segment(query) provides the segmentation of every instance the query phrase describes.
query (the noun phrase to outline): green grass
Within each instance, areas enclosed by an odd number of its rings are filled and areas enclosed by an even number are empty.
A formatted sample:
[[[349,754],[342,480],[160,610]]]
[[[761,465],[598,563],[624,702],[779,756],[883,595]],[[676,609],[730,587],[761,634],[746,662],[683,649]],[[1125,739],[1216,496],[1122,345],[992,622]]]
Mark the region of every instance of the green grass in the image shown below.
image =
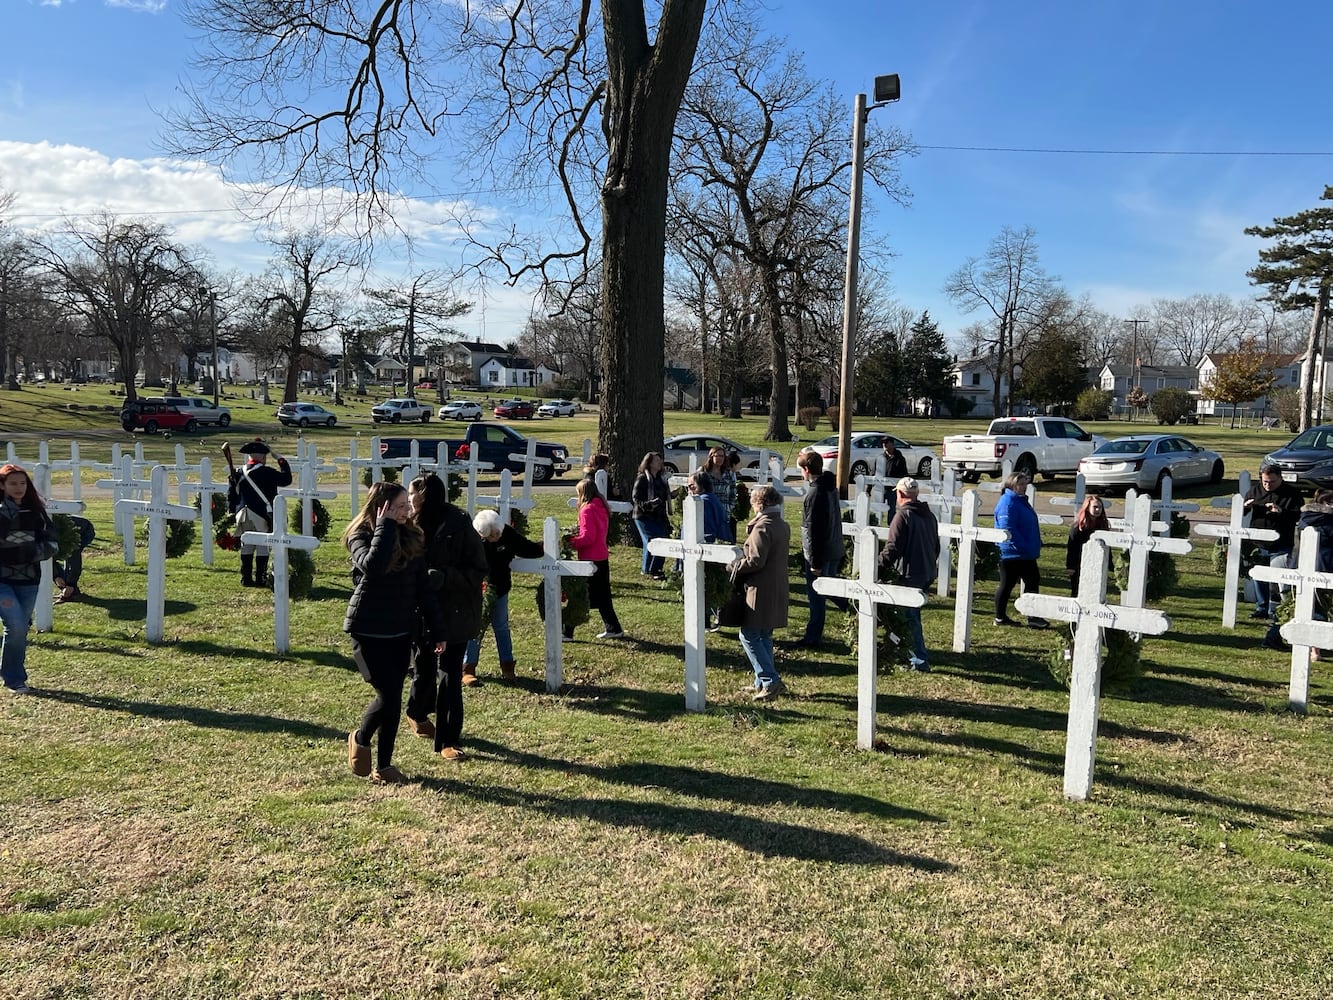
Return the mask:
[[[110,506],[98,499],[81,603],[57,607],[55,631],[34,637],[27,668],[44,697],[0,702],[0,995],[19,997],[1116,997],[1326,998],[1333,993],[1333,805],[1328,792],[1332,687],[1325,666],[1314,667],[1309,716],[1286,712],[1287,657],[1258,649],[1258,625],[1222,631],[1220,581],[1209,572],[1208,542],[1181,561],[1181,586],[1164,603],[1174,631],[1145,641],[1146,677],[1103,701],[1095,787],[1087,804],[1061,798],[1066,696],[1043,667],[1056,635],[990,627],[992,581],[979,584],[971,652],[951,653],[952,606],[933,597],[924,613],[935,673],[880,675],[877,750],[855,751],[855,669],[831,611],[828,654],[784,654],[780,666],[794,696],[758,709],[738,692],[751,676],[732,633],[709,635],[709,711],[686,714],[677,595],[637,576],[637,550],[612,550],[617,607],[631,640],[598,643],[591,623],[565,648],[565,691],[546,694],[532,580],[522,578],[512,603],[520,683],[499,685],[493,644],[484,648],[481,686],[466,693],[468,762],[450,766],[402,728],[395,758],[413,784],[376,789],[347,771],[344,739],[369,697],[340,630],[350,582],[336,542],[318,550],[315,595],[292,608],[292,654],[275,655],[267,594],[239,588],[234,552],[203,568],[196,552],[170,565],[166,642],[143,642],[144,561],[127,568],[111,543]],[[543,438],[573,443],[596,428],[589,416],[531,424]],[[1286,436],[1236,431],[1223,453],[1255,456]],[[1049,590],[1059,590],[1064,549],[1052,528],[1042,564]],[[714,421],[729,436],[758,444],[763,420]],[[794,575],[791,626],[778,638],[797,638],[806,618],[802,590]],[[573,522],[563,496],[543,496],[538,513]],[[953,424],[886,423],[911,440]],[[346,453],[341,426],[321,449],[328,456]],[[698,418],[668,413],[668,427],[701,428]],[[1230,432],[1205,427],[1191,437],[1212,445]],[[346,502],[337,500],[331,537],[346,525]],[[0,420],[9,420],[14,394],[0,393]],[[272,435],[257,407],[251,430]]]

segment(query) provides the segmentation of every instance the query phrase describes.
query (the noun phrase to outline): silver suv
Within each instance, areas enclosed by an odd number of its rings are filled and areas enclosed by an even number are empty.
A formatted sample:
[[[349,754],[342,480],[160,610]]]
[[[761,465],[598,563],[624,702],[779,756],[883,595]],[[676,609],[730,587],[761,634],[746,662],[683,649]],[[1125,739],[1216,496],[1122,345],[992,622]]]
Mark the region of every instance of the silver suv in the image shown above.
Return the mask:
[[[163,396],[163,402],[192,417],[201,425],[214,425],[224,428],[230,426],[231,416],[228,408],[224,406],[215,406],[211,399],[200,397]]]

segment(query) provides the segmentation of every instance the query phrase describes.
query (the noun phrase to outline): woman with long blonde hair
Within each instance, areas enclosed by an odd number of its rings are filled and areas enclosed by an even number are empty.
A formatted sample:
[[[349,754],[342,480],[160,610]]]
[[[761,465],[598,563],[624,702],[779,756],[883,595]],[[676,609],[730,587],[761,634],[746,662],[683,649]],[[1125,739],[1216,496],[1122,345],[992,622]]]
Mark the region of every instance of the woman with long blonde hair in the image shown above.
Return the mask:
[[[343,628],[351,636],[355,666],[376,693],[364,712],[360,727],[348,734],[348,760],[353,773],[379,783],[404,783],[407,779],[392,763],[397,730],[401,719],[403,686],[412,661],[412,645],[419,618],[425,621],[425,642],[433,644],[436,653],[443,652],[444,623],[438,602],[429,591],[424,534],[412,520],[412,508],[407,490],[397,483],[372,483],[365,505],[344,531],[342,541],[349,553],[352,568],[353,590]],[[375,767],[371,762],[371,742],[379,733]]]

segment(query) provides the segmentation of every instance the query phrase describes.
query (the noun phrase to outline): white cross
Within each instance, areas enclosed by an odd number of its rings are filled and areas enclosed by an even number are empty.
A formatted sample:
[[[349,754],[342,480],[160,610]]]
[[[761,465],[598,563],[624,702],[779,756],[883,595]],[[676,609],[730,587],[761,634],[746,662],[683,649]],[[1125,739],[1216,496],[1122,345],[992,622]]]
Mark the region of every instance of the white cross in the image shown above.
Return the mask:
[[[548,468],[546,479],[550,480],[553,476],[554,461],[549,458],[536,456],[536,450],[537,442],[535,438],[528,438],[526,442],[526,448],[524,453],[509,453],[508,458],[512,461],[523,463],[523,479],[522,498],[524,502],[533,502],[532,491],[534,480],[534,469],[538,466],[543,466]]]
[[[681,539],[654,538],[647,545],[652,555],[681,559],[684,584],[685,703],[687,711],[703,711],[706,707],[706,643],[707,609],[705,605],[705,562],[726,564],[741,557],[743,550],[737,545],[704,543],[704,500],[700,497],[686,497],[684,501]]]
[[[466,465],[468,471],[466,491],[466,508],[470,515],[475,515],[477,508],[477,490],[481,471],[494,469],[493,463],[481,462],[479,455],[480,449],[469,446],[468,455]]]
[[[1079,471],[1075,476],[1075,488],[1073,497],[1055,496],[1049,499],[1050,504],[1056,506],[1071,506],[1076,511],[1080,510],[1086,496],[1086,476]]]
[[[315,500],[333,499],[337,493],[332,490],[319,490],[317,480],[317,466],[308,462],[299,469],[297,486],[281,487],[277,490],[279,496],[299,498],[302,506],[301,529],[299,534],[313,534],[313,505]]]
[[[1124,532],[1132,532],[1134,528],[1134,512],[1139,494],[1136,490],[1131,488],[1126,490],[1124,502],[1126,516],[1122,518],[1108,517],[1108,522],[1113,530]],[[1170,524],[1165,521],[1154,518],[1151,523],[1151,534],[1168,534],[1170,530]],[[1109,514],[1112,504],[1104,499],[1103,503],[1104,509]]]
[[[1294,569],[1255,565],[1250,571],[1250,576],[1257,581],[1275,582],[1295,590],[1295,613],[1292,620],[1281,627],[1280,632],[1292,645],[1289,690],[1289,709],[1304,714],[1308,709],[1310,648],[1333,648],[1333,624],[1313,621],[1314,598],[1316,590],[1333,590],[1333,573],[1317,572],[1319,541],[1317,529],[1308,526],[1301,531],[1298,564]]]
[[[517,509],[527,513],[535,507],[535,501],[529,498],[513,497],[513,472],[506,468],[501,473],[499,494],[495,496],[478,495],[473,498],[477,507],[497,509],[502,522],[509,523],[511,509]]]
[[[80,460],[79,445],[77,441],[70,441],[70,458],[66,460],[57,460],[50,463],[51,471],[68,471],[71,475],[71,495],[73,500],[78,501],[82,500],[82,488],[81,475],[84,469],[90,469],[95,467],[95,463]]]
[[[1224,607],[1223,625],[1227,628],[1234,628],[1236,623],[1237,595],[1240,579],[1242,544],[1245,540],[1264,541],[1277,540],[1278,534],[1275,529],[1249,528],[1250,513],[1245,510],[1243,494],[1237,494],[1232,497],[1229,524],[1202,523],[1193,525],[1193,530],[1198,534],[1210,537],[1225,538],[1228,549],[1225,574]]]
[[[842,533],[844,538],[848,537],[852,538],[852,566],[857,565],[857,557],[860,553],[862,533],[868,530],[877,538],[884,539],[889,537],[888,525],[870,524],[871,513],[881,516],[888,513],[889,508],[888,504],[878,503],[871,499],[870,490],[863,490],[856,495],[856,502],[852,504],[852,520],[842,522]]]
[[[47,632],[52,630],[54,620],[52,599],[53,595],[54,557],[42,561],[37,603],[34,610],[34,624],[38,631]],[[32,478],[37,494],[42,497],[48,514],[82,515],[86,504],[77,499],[67,501],[50,499],[50,467],[40,462],[32,469]],[[0,649],[4,645],[0,638]]]
[[[544,599],[546,684],[548,692],[557,693],[563,684],[562,663],[563,628],[561,600],[563,576],[592,576],[596,568],[592,562],[560,559],[560,529],[556,517],[547,517],[543,529],[543,556],[537,559],[515,559],[510,563],[513,571],[542,574],[545,581]]]
[[[273,528],[272,532],[246,531],[241,536],[242,543],[272,550],[272,558],[275,636],[275,650],[280,653],[289,652],[289,574],[288,549],[311,551],[319,547],[320,541],[311,535],[290,534],[287,529],[287,497],[278,495],[273,502]]]
[[[1121,606],[1141,608],[1144,604],[1149,557],[1151,553],[1185,554],[1192,550],[1189,540],[1153,535],[1152,498],[1146,494],[1133,499],[1132,526],[1130,532],[1098,531],[1093,533],[1091,538],[1100,538],[1110,547],[1129,550],[1129,584],[1121,596]]]
[[[969,647],[975,571],[975,554],[977,541],[1002,542],[1008,540],[1010,533],[1004,529],[980,527],[977,522],[980,505],[980,500],[976,490],[965,490],[962,500],[961,520],[959,524],[941,523],[939,529],[941,540],[958,539],[958,573],[955,602],[953,651],[965,652]],[[941,545],[942,552],[948,555],[950,546],[946,543]]]
[[[119,476],[112,478],[99,480],[94,484],[97,488],[112,491],[115,514],[114,521],[115,530],[122,540],[125,565],[134,565],[134,545],[133,516],[125,514],[130,508],[122,508],[121,503],[131,500],[136,500],[142,497],[144,488],[151,486],[151,480],[136,478],[134,471],[134,459],[128,455],[119,455]],[[118,455],[118,449],[113,449],[113,455]]]
[[[370,439],[371,457],[365,458],[358,457],[358,438],[351,438],[349,457],[336,459],[339,464],[346,463],[350,470],[350,486],[351,516],[355,517],[360,510],[359,491],[359,483],[361,471],[367,468],[371,469],[371,483],[382,481],[384,468],[399,468],[402,464],[394,465],[398,460],[387,460],[382,457],[384,449],[377,435]]]
[[[211,460],[207,457],[202,457],[199,464],[199,483],[184,483],[184,494],[189,495],[197,495],[200,499],[200,517],[202,540],[202,564],[209,566],[213,565],[214,549],[214,527],[212,515],[212,496],[217,495],[227,496],[230,485],[226,482],[214,482],[211,478]]]
[[[1200,508],[1199,504],[1193,502],[1173,500],[1173,486],[1172,477],[1167,476],[1162,480],[1159,498],[1154,501],[1152,507],[1154,513],[1161,516],[1163,520],[1169,523],[1176,512],[1189,513],[1197,512]]]
[[[877,548],[874,530],[866,529],[858,543],[857,576],[852,578],[816,577],[813,584],[816,592],[826,596],[843,597],[857,606],[858,616],[857,747],[864,750],[872,749],[874,744],[878,647],[877,636],[878,617],[876,605],[883,604],[919,608],[925,604],[925,595],[915,588],[877,583]]]
[[[930,508],[940,526],[952,526],[954,511],[961,507],[963,501],[957,496],[955,472],[947,469],[942,480],[937,478],[919,482],[924,486],[929,484],[931,491],[921,493],[919,498]],[[951,554],[947,545],[941,545],[937,568],[937,593],[944,598],[949,595],[952,566]],[[938,468],[938,463],[933,463],[932,468]]]
[[[1248,470],[1243,470],[1239,473],[1238,480],[1238,493],[1243,497],[1249,490],[1251,483],[1251,475]],[[1230,496],[1211,499],[1210,506],[1220,508],[1230,508],[1231,504]]]
[[[133,564],[134,518],[145,517],[148,521],[147,603],[145,636],[149,642],[160,642],[163,636],[166,548],[166,520],[197,520],[197,512],[190,506],[167,503],[167,470],[165,466],[158,466],[152,470],[149,499],[145,501],[124,499],[115,502],[116,514],[127,522],[127,565]],[[124,460],[127,464],[130,460],[127,455]]]
[[[1108,629],[1155,635],[1165,632],[1170,626],[1170,619],[1160,611],[1136,607],[1110,605],[1106,603],[1107,570],[1109,551],[1103,532],[1094,532],[1084,546],[1080,568],[1080,588],[1076,598],[1033,593],[1022,594],[1016,601],[1016,608],[1025,615],[1044,617],[1073,623],[1074,641],[1064,773],[1064,795],[1071,800],[1085,800],[1091,791],[1095,758],[1102,661],[1102,631]]]
[[[198,463],[192,464],[186,462],[184,445],[177,443],[174,448],[175,464],[166,467],[169,473],[176,476],[178,503],[183,504],[187,503],[187,479],[191,474],[198,475],[200,467]]]

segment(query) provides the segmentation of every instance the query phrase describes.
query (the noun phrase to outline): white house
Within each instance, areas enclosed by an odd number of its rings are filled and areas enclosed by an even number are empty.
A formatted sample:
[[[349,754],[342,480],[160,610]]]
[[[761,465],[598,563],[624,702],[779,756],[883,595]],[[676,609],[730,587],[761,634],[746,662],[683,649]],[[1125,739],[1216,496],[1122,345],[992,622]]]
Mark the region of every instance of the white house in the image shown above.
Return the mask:
[[[479,383],[483,389],[535,388],[552,384],[559,373],[554,371],[545,365],[538,365],[526,358],[505,355],[489,359],[480,366],[480,376]]]
[[[994,400],[995,377],[991,370],[993,359],[987,355],[980,355],[956,361],[951,368],[955,395],[972,401],[974,405],[967,415],[973,417],[995,417]],[[1007,381],[1001,381],[1001,407],[1009,395]]]
[[[1220,362],[1229,356],[1225,351],[1206,355],[1200,363],[1198,370],[1199,398],[1196,411],[1201,415],[1231,415],[1231,406],[1203,396],[1203,388],[1216,372]],[[1277,354],[1267,356],[1264,360],[1265,365],[1272,368],[1275,379],[1273,392],[1299,386],[1304,355]],[[1256,415],[1273,414],[1272,393],[1240,406],[1241,412]]]
[[[488,385],[482,374],[482,367],[493,359],[510,357],[509,352],[500,345],[488,342],[479,342],[460,341],[447,347],[451,362],[461,365],[466,363],[471,369],[471,380],[484,387]]]

